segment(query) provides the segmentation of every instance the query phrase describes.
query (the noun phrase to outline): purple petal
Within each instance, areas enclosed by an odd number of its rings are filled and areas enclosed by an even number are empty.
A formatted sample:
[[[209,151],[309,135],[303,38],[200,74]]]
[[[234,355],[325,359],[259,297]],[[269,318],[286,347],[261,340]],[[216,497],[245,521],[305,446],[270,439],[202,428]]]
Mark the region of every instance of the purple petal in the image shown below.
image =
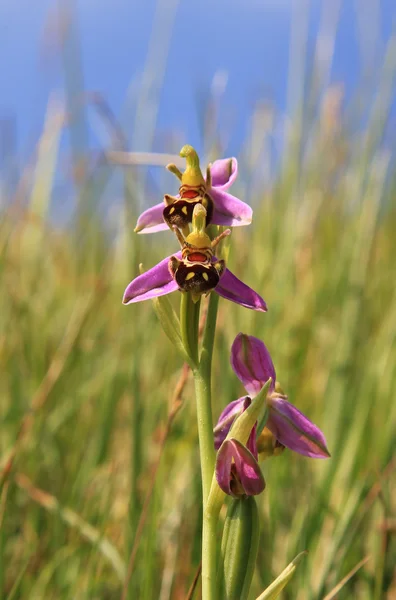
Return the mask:
[[[143,234],[152,233],[163,230],[169,229],[163,218],[164,203],[163,202],[150,208],[145,211],[139,216],[135,230],[136,231]]]
[[[305,456],[316,458],[328,458],[330,455],[327,449],[325,437],[319,428],[315,425],[302,413],[293,405],[284,399],[279,397],[273,396],[269,401],[269,417],[267,422],[267,426],[275,436],[280,443],[292,450]]]
[[[155,266],[137,277],[128,285],[125,291],[123,299],[123,304],[129,304],[168,294],[178,289],[178,285],[173,279],[170,273],[168,265],[170,257],[167,257]],[[181,259],[181,251],[174,255]]]
[[[214,429],[214,441],[215,449],[218,450],[228,434],[232,424],[236,417],[243,412],[244,408],[244,402],[246,397],[243,397],[228,404],[225,408],[220,415],[217,423]]]
[[[219,283],[215,289],[216,293],[225,298],[250,309],[262,312],[266,312],[267,308],[266,304],[262,297],[252,289],[241,281],[226,268],[224,275],[221,278]]]
[[[249,225],[252,220],[252,216],[253,212],[250,206],[232,195],[220,190],[219,188],[210,188],[209,193],[212,198],[214,203],[214,207],[212,219],[213,224],[225,226],[240,226]]]
[[[258,394],[261,389],[268,379],[272,377],[271,390],[274,389],[276,377],[275,370],[271,357],[266,347],[262,341],[257,338],[245,334],[239,333],[236,337],[232,345],[231,352],[231,364],[234,371],[237,376],[243,384],[248,393],[253,397]]]
[[[234,182],[237,176],[238,168],[237,159],[235,157],[217,160],[211,165],[210,169],[212,181],[212,186],[217,188],[223,191],[227,190]]]
[[[265,487],[265,481],[258,464],[256,460],[252,454],[242,443],[235,439],[225,440],[217,454],[216,469],[216,478],[221,489],[227,494],[236,497],[240,497],[246,495],[256,495],[261,493]]]

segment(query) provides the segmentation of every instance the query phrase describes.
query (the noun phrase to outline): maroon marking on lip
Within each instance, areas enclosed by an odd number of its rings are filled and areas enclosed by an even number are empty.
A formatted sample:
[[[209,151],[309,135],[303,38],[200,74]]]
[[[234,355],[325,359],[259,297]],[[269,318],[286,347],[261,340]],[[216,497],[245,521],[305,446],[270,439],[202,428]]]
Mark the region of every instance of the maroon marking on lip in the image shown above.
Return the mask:
[[[189,254],[188,257],[187,257],[190,262],[206,262],[207,258],[205,255],[197,252],[196,252]]]
[[[195,198],[199,196],[199,193],[195,190],[185,190],[187,191],[183,191],[181,197],[183,198],[187,198],[191,199]]]

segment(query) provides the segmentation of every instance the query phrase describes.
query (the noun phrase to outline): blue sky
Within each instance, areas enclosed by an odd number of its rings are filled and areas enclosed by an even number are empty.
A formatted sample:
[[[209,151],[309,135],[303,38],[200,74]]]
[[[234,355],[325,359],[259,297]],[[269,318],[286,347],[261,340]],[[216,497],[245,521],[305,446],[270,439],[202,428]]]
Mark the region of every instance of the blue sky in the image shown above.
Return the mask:
[[[214,76],[228,84],[221,102],[221,124],[232,131],[227,138],[230,150],[236,152],[249,125],[249,118],[256,101],[269,98],[283,113],[287,108],[287,90],[290,68],[297,74],[299,42],[290,42],[299,36],[307,42],[307,55],[311,60],[319,37],[323,55],[331,46],[333,22],[338,21],[331,81],[345,83],[347,95],[351,95],[361,78],[363,64],[378,67],[396,15],[396,3],[391,0],[207,0],[74,0],[74,4],[85,88],[101,92],[130,134],[131,148],[138,150],[158,149],[166,135],[172,132],[186,132],[190,140],[198,137],[198,114]],[[0,118],[14,117],[17,125],[18,151],[22,156],[30,152],[40,132],[50,91],[62,89],[63,81],[61,57],[51,39],[54,10],[62,3],[45,0],[1,0],[0,5]],[[306,9],[309,15],[305,25]]]

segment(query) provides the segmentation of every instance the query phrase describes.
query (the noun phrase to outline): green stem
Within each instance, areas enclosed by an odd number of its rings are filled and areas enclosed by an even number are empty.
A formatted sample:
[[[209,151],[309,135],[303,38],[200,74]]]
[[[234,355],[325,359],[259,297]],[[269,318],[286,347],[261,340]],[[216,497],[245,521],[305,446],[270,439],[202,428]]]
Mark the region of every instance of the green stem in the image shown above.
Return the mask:
[[[205,368],[201,362],[194,372],[194,377],[196,396],[199,441],[203,498],[202,548],[202,600],[215,600],[216,596],[216,540],[217,518],[207,513],[206,506],[214,470],[215,458],[211,404],[211,384],[210,377],[205,376]]]
[[[204,510],[203,517],[202,542],[202,600],[218,600],[216,587],[217,563],[217,547],[218,543],[217,536],[218,513],[213,515]]]
[[[198,366],[198,332],[199,320],[200,300],[194,303],[190,293],[183,292],[181,296],[180,313],[180,324],[181,336],[183,345],[195,368]]]
[[[198,429],[200,449],[203,495],[203,505],[205,510],[214,471],[215,457],[211,397],[211,380],[212,360],[217,316],[219,297],[216,293],[212,293],[209,300],[201,353],[198,368],[194,370],[194,375],[197,407]]]
[[[218,294],[212,293],[210,297],[207,314],[202,347],[200,365],[205,377],[211,382],[211,376],[212,360],[217,317],[219,298]]]
[[[203,502],[203,507],[205,508],[213,475],[215,460],[215,456],[213,436],[213,428],[211,408],[211,382],[203,374],[201,365],[193,371],[194,377],[196,397],[199,443],[202,480]]]
[[[197,408],[198,427],[200,451],[203,495],[203,521],[202,544],[202,600],[215,600],[216,594],[216,563],[217,541],[216,535],[217,529],[218,514],[209,513],[206,509],[215,466],[215,457],[211,397],[211,378],[212,362],[219,296],[212,292],[209,301],[199,365],[194,374]]]
[[[198,341],[199,303],[194,304],[189,293],[182,293],[180,309],[180,324],[182,341],[187,353],[192,358],[196,398],[199,444],[202,480],[203,502],[202,553],[202,600],[216,600],[216,570],[217,534],[218,511],[207,511],[206,508],[215,468],[215,457],[211,397],[211,371],[219,297],[214,292],[210,296],[201,352],[199,361]]]

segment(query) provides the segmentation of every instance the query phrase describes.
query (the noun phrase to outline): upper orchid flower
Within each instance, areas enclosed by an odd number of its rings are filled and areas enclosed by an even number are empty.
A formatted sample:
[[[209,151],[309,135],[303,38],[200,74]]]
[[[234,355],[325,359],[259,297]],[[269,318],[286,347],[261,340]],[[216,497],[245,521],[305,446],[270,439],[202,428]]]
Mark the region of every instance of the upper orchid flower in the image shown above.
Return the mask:
[[[151,233],[164,230],[175,225],[184,231],[186,226],[192,221],[192,213],[195,205],[200,202],[207,210],[207,224],[211,223],[216,225],[233,227],[250,224],[252,219],[252,209],[246,204],[226,191],[233,184],[237,176],[237,160],[234,158],[217,160],[207,168],[205,180],[202,174],[197,153],[191,146],[187,145],[181,149],[180,156],[186,158],[187,166],[183,174],[173,163],[166,168],[177,176],[181,183],[178,197],[164,195],[164,202],[158,204],[142,213],[138,219],[135,231],[141,233]]]
[[[279,454],[281,445],[306,456],[316,458],[326,458],[330,456],[326,446],[326,441],[321,430],[287,400],[286,396],[278,392],[275,385],[276,377],[275,369],[268,350],[262,341],[254,337],[240,333],[235,339],[231,351],[231,364],[234,371],[244,386],[250,397],[256,396],[268,379],[272,379],[267,401],[269,412],[266,426],[276,439],[277,444],[273,444]],[[244,397],[231,403],[224,409],[214,430],[215,438],[215,445],[218,449],[227,434],[235,417],[243,411]],[[260,446],[260,436],[257,441],[259,450]]]
[[[214,289],[219,295],[248,308],[263,312],[267,310],[266,304],[259,294],[246,285],[237,278],[226,268],[224,260],[217,260],[213,253],[213,249],[224,236],[231,232],[226,231],[214,240],[210,240],[209,236],[205,233],[206,209],[200,204],[194,207],[192,232],[185,239],[176,227],[174,228],[182,247],[182,251],[163,260],[154,267],[136,278],[129,284],[124,293],[123,303],[128,304],[164,295],[179,290],[191,293],[195,302],[203,293],[207,294]]]

